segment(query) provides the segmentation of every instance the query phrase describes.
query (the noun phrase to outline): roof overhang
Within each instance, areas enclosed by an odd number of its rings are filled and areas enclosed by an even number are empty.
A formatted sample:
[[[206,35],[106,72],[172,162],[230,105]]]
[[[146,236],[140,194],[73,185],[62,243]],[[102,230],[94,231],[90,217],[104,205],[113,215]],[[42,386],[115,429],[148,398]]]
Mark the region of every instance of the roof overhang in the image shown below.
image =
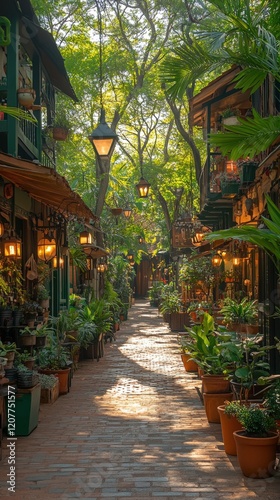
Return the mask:
[[[32,198],[52,208],[66,216],[73,215],[80,219],[84,219],[88,221],[98,219],[84,202],[77,192],[73,191],[65,178],[57,173],[54,169],[32,162],[15,158],[11,156],[0,153],[0,175],[5,179],[11,182],[24,191]]]
[[[235,65],[228,70],[224,72],[217,78],[211,82],[190,100],[190,114],[193,125],[202,126],[206,126],[206,112],[207,106],[211,104],[211,115],[218,113],[227,108],[233,108],[235,107],[247,109],[251,107],[250,94],[250,90],[243,93],[239,90],[235,89],[234,79],[241,69],[239,66]]]
[[[83,248],[87,256],[91,257],[94,259],[96,259],[102,257],[109,256],[109,253],[103,248],[93,244],[88,244],[90,245],[83,245]]]
[[[72,87],[64,64],[64,60],[57,46],[54,38],[51,33],[41,27],[30,0],[10,0],[6,2],[1,2],[1,15],[12,19],[17,14],[20,20],[19,33],[22,43],[31,60],[35,54],[39,54],[40,60],[47,76],[54,87],[68,96],[76,102],[79,101]]]

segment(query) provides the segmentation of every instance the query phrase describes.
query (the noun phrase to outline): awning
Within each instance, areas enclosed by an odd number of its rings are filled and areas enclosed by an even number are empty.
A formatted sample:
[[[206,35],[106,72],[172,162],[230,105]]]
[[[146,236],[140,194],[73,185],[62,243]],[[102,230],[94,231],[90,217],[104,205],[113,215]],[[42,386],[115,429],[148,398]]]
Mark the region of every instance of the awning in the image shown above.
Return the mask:
[[[65,178],[57,173],[54,169],[32,162],[15,158],[11,156],[0,153],[0,175],[5,179],[11,182],[21,189],[29,194],[31,198],[43,203],[66,216],[70,214],[90,221],[91,219],[96,220],[97,218],[77,193],[73,191]]]
[[[95,259],[102,257],[108,256],[109,254],[104,248],[97,246],[93,244],[88,244],[90,245],[83,245],[84,252],[89,256]]]
[[[64,64],[64,60],[58,48],[52,35],[37,24],[23,16],[22,20],[24,28],[31,38],[33,45],[39,53],[42,65],[43,65],[54,87],[70,97],[77,103],[78,99],[72,87]],[[24,37],[24,32],[20,34]]]

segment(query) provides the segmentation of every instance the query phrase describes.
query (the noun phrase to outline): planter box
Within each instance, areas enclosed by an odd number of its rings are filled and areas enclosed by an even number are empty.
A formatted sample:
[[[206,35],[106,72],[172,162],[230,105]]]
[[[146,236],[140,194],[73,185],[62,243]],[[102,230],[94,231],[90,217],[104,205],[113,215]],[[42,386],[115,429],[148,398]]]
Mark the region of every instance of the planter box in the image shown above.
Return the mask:
[[[40,403],[43,404],[52,404],[58,399],[59,393],[59,380],[57,380],[57,382],[54,387],[50,389],[44,388],[41,389],[41,394]]]
[[[190,326],[190,317],[188,313],[186,312],[179,312],[177,313],[171,313],[170,315],[170,319],[169,323],[171,331],[183,331],[185,330],[185,326]]]
[[[227,182],[221,181],[221,187],[222,197],[227,198],[231,198],[236,197],[234,196],[238,194],[240,187],[240,182],[234,181],[225,181]]]
[[[240,170],[240,179],[241,185],[247,184],[253,182],[255,179],[255,173],[258,167],[258,164],[254,162],[250,163],[243,164]]]

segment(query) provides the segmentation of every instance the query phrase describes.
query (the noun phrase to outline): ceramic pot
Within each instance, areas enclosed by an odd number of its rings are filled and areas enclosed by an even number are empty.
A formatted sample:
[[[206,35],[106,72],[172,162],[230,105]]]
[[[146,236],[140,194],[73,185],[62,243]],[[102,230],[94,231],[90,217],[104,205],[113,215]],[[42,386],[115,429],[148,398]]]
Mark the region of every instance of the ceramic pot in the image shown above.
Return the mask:
[[[222,405],[227,401],[231,401],[233,397],[233,395],[230,391],[229,393],[219,393],[215,394],[211,393],[203,393],[203,398],[205,410],[208,422],[211,423],[220,423],[220,416],[218,411],[218,407]]]
[[[230,382],[222,375],[209,375],[205,374],[201,376],[203,387],[203,392],[206,393],[225,393],[230,391]]]
[[[17,90],[18,97],[18,101],[20,105],[26,107],[27,109],[32,108],[32,106],[34,102],[36,97],[36,93],[34,89],[28,88],[21,88]]]
[[[236,444],[238,462],[244,476],[252,478],[265,478],[273,476],[275,472],[274,468],[276,457],[276,451],[278,439],[278,433],[270,433],[269,437],[264,437],[260,438],[254,437],[248,437],[245,435],[245,431],[236,431],[233,433]]]
[[[236,456],[237,454],[235,439],[234,440],[233,432],[237,431],[242,429],[242,425],[240,423],[234,415],[227,415],[225,412],[225,405],[223,405],[218,407],[218,411],[220,418],[221,427],[224,445],[224,449],[227,454],[230,455]]]
[[[187,372],[197,372],[198,370],[198,366],[196,362],[192,359],[190,359],[191,357],[190,355],[186,353],[182,353],[181,356],[182,361]]]

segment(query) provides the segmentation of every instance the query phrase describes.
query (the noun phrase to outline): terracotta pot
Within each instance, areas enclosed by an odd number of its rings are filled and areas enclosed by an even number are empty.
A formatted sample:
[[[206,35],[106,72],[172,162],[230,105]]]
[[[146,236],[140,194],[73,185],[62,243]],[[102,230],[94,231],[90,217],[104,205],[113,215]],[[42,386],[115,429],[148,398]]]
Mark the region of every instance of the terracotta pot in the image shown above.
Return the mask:
[[[230,391],[230,382],[222,375],[205,375],[205,374],[201,376],[203,387],[203,392],[206,393],[225,393]]]
[[[208,422],[211,423],[220,423],[220,416],[218,411],[218,407],[222,405],[227,401],[231,401],[233,396],[234,395],[231,392],[227,393],[219,393],[215,394],[211,393],[203,393],[203,398],[205,410]]]
[[[236,431],[233,433],[236,444],[237,454],[239,465],[244,476],[252,478],[266,478],[271,476],[275,473],[274,468],[276,457],[276,450],[278,439],[278,433],[270,433],[269,437],[260,438],[252,437],[248,437],[244,435],[245,431]]]
[[[229,455],[237,455],[236,445],[233,433],[235,431],[241,430],[242,426],[235,416],[231,415],[227,415],[225,412],[225,405],[223,405],[218,407],[218,411],[220,418],[221,427],[224,445],[225,452]]]
[[[48,375],[54,374],[59,380],[59,395],[63,395],[68,393],[69,391],[70,367],[65,369],[56,369],[58,370],[52,369],[40,369],[39,372]]]
[[[68,135],[69,132],[67,128],[63,127],[53,127],[52,130],[52,135],[54,140],[60,141],[64,141],[67,139]]]
[[[190,359],[191,357],[190,355],[186,353],[182,353],[181,356],[185,369],[188,372],[197,372],[198,370],[198,366],[196,362],[194,360]]]

